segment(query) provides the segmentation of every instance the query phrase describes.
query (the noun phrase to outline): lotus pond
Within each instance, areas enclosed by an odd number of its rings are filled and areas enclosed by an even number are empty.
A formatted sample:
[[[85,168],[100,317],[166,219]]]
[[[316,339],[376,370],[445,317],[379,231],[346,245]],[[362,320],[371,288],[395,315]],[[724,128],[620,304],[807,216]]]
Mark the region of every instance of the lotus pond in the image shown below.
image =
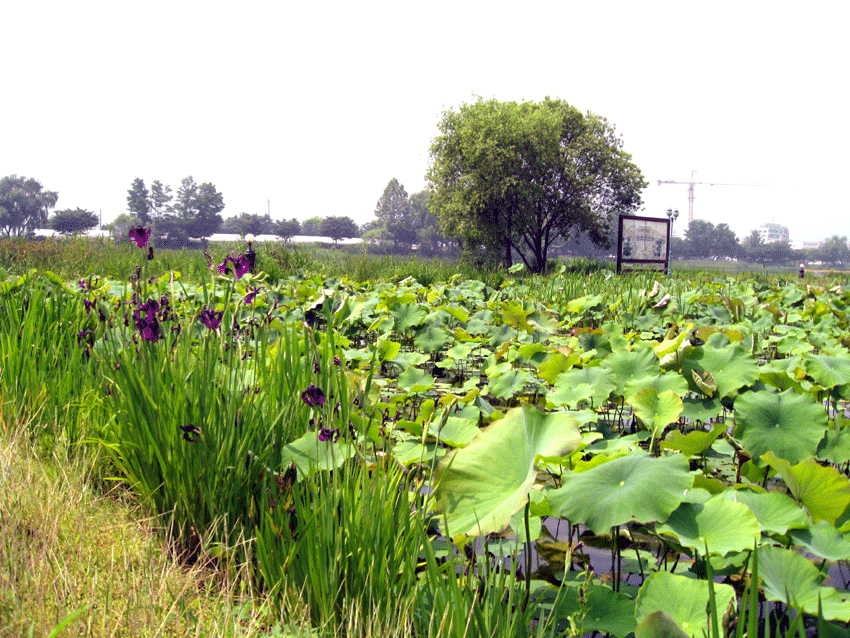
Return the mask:
[[[43,446],[98,446],[108,459],[110,472],[167,524],[187,560],[232,558],[251,565],[256,577],[250,585],[283,605],[299,605],[311,632],[322,635],[514,636],[608,635],[613,636],[848,635],[850,559],[850,356],[850,286],[831,280],[760,282],[742,277],[692,280],[645,273],[618,277],[604,270],[579,277],[562,270],[544,278],[515,276],[496,288],[458,277],[425,286],[412,279],[357,283],[345,279],[294,276],[273,282],[263,273],[250,274],[237,257],[211,265],[208,283],[186,284],[178,272],[155,273],[140,251],[140,265],[126,282],[91,277],[70,283],[45,270],[0,280],[0,394],[4,429],[22,428]]]

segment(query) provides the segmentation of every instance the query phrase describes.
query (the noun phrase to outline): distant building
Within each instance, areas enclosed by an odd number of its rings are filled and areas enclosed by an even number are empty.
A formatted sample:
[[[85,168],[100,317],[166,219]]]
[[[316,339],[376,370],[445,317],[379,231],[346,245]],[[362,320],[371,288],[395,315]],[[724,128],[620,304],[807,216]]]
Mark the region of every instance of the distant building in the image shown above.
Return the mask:
[[[790,242],[790,234],[788,228],[779,224],[772,223],[768,223],[761,226],[757,229],[762,243]]]
[[[790,242],[792,249],[797,250],[814,250],[819,248],[823,245],[823,241],[810,241],[799,240]]]

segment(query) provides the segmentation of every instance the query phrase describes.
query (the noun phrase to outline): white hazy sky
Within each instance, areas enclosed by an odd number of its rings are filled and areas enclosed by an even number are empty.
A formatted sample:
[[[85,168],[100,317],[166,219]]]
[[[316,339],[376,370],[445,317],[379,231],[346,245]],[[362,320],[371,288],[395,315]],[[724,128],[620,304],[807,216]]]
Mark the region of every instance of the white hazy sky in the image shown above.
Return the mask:
[[[441,112],[480,96],[502,100],[540,100],[548,95],[606,117],[614,125],[647,181],[643,214],[662,217],[669,206],[680,210],[677,234],[684,230],[688,211],[687,185],[658,185],[657,180],[695,181],[770,184],[766,186],[696,186],[695,218],[729,224],[741,240],[754,228],[770,220],[790,227],[792,241],[850,234],[846,188],[850,134],[847,109],[847,9],[841,2],[675,2],[501,1],[359,2],[183,1],[111,2],[30,0],[5,4],[0,49],[4,79],[0,93],[0,174],[34,177],[59,194],[58,209],[81,207],[101,213],[105,222],[125,211],[127,190],[136,176],[177,186],[185,175],[214,183],[225,199],[225,216],[270,210],[273,218],[346,215],[361,223],[369,220],[388,180],[396,176],[411,194],[424,188],[430,146]]]

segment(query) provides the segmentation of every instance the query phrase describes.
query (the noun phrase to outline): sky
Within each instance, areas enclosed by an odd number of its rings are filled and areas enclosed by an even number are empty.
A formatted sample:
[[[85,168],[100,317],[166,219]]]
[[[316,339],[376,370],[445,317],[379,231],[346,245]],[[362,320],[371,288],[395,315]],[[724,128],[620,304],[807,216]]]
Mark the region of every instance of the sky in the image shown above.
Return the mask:
[[[4,6],[0,54],[5,69],[0,111],[5,128],[0,139],[0,175],[32,176],[59,195],[57,209],[81,207],[101,214],[105,223],[127,210],[126,193],[137,176],[148,185],[158,179],[176,190],[185,176],[214,184],[225,200],[224,216],[270,212],[274,219],[343,215],[362,223],[374,218],[375,205],[393,176],[411,193],[425,189],[430,150],[442,112],[483,97],[507,101],[540,101],[548,95],[609,119],[647,181],[640,214],[663,218],[668,207],[681,211],[673,231],[681,237],[688,219],[688,184],[658,184],[658,180],[731,184],[695,186],[694,218],[729,225],[741,240],[761,224],[773,222],[788,226],[792,241],[813,241],[850,233],[844,184],[850,170],[847,95],[848,40],[842,2],[702,2],[444,1],[414,2],[152,1],[144,3],[28,0]]]

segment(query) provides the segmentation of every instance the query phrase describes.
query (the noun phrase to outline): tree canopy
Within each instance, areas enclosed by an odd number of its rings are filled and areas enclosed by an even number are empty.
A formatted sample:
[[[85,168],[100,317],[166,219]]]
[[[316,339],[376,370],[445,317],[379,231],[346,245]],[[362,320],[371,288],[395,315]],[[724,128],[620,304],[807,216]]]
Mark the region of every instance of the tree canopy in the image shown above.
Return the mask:
[[[283,239],[285,242],[291,239],[292,237],[301,233],[301,225],[297,218],[292,218],[289,220],[281,220],[273,223],[272,229],[274,234]]]
[[[359,233],[358,225],[350,218],[346,216],[330,216],[322,219],[319,228],[320,235],[330,237],[334,242],[338,242],[340,239],[347,238],[357,237]]]
[[[99,216],[95,213],[78,207],[75,209],[68,209],[55,212],[54,216],[49,219],[49,226],[55,231],[65,235],[71,235],[77,233],[84,233],[93,228],[97,227],[99,220]]]
[[[49,210],[55,207],[58,200],[58,193],[45,190],[40,182],[33,178],[19,177],[15,175],[10,175],[0,179],[0,234],[7,236],[19,236],[31,234],[38,228],[42,227],[46,224]]]
[[[135,178],[128,192],[127,200],[129,213],[146,223],[151,222],[156,235],[181,239],[190,238],[202,238],[218,232],[222,222],[221,213],[224,209],[223,196],[211,182],[198,183],[190,176],[183,179],[177,193],[172,197],[171,186],[163,185],[158,179],[153,182],[149,192],[141,178]]]
[[[504,102],[482,99],[443,113],[438,134],[431,147],[431,162],[427,176],[432,192],[428,207],[440,218],[444,234],[458,239],[467,249],[476,250],[480,247],[503,251],[506,265],[512,264],[512,253],[518,254],[532,272],[544,270],[549,249],[556,241],[585,234],[597,245],[608,245],[617,214],[638,210],[641,190],[647,185],[639,169],[632,162],[614,128],[604,118],[589,112],[584,114],[564,101],[548,98],[541,102]]]
[[[397,247],[404,247],[409,249],[416,239],[416,225],[408,194],[404,187],[394,176],[390,181],[376,204],[375,215],[378,221],[378,226],[382,231],[382,235],[391,241]]]

